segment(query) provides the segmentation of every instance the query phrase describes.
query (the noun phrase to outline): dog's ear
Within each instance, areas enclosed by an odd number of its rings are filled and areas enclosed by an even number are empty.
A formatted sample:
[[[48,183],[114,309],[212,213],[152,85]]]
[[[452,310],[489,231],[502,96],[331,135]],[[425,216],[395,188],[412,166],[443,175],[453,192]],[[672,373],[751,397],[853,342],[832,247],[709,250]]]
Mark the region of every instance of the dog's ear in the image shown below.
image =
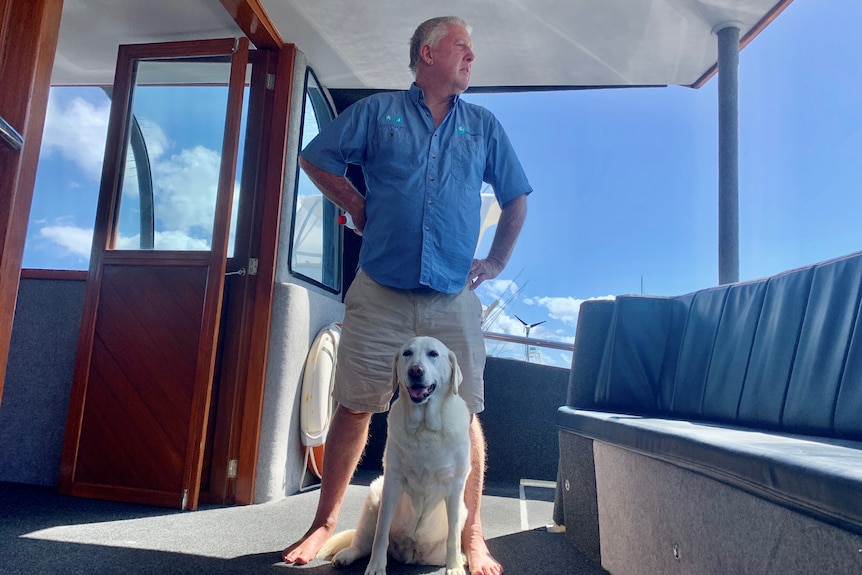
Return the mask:
[[[458,395],[458,390],[463,380],[463,376],[455,354],[452,350],[449,350],[449,359],[451,370],[451,386],[453,395]]]
[[[398,368],[401,355],[401,349],[395,352],[393,360],[392,367],[391,388],[393,393],[397,390],[399,385],[398,372]]]

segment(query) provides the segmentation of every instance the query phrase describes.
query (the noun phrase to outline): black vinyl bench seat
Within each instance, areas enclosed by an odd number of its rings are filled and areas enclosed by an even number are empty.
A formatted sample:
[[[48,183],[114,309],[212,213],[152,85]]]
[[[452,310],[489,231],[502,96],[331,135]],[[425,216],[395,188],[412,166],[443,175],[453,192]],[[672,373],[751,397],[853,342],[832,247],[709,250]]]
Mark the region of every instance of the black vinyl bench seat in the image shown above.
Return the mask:
[[[715,287],[675,297],[621,296],[613,300],[590,300],[581,305],[566,404],[558,409],[562,500],[554,512],[559,523],[574,512],[590,536],[575,532],[571,537],[577,543],[602,538],[589,552],[595,560],[604,560],[605,539],[617,536],[601,526],[602,502],[597,500],[591,443],[598,442],[699,475],[829,526],[854,539],[862,534],[862,267],[862,252],[758,280]],[[723,523],[746,526],[745,508],[727,511],[740,517],[721,517]],[[862,546],[857,545],[855,560],[862,574]],[[774,544],[765,534],[753,549]],[[718,518],[702,517],[705,533],[709,522],[718,523]],[[626,529],[615,514],[615,530]],[[649,539],[649,532],[626,536]],[[839,540],[831,530],[825,540]]]

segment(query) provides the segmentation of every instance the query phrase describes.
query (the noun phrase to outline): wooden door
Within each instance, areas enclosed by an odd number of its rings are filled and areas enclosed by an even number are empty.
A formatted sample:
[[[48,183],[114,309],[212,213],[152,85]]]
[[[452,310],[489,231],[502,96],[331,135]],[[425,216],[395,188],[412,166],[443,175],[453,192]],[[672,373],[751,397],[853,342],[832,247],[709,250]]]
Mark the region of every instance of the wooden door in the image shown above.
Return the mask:
[[[248,42],[245,38],[120,47],[84,310],[61,466],[60,491],[68,494],[191,509],[197,508],[230,235],[230,225],[248,60]],[[194,119],[195,135],[178,131]],[[219,133],[220,151],[207,142],[213,140],[212,129]]]

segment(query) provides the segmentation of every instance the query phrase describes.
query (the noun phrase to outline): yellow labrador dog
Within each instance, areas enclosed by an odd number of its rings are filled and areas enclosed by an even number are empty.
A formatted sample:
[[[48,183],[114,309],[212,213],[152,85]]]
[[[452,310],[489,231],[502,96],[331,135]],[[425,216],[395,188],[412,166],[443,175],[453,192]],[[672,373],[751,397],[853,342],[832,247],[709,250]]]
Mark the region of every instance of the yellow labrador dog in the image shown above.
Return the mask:
[[[464,575],[464,557],[461,551],[461,531],[465,522],[464,488],[470,466],[469,411],[457,391],[463,377],[454,354],[438,340],[430,337],[417,337],[407,342],[395,356],[393,367],[393,387],[398,386],[399,395],[392,405],[388,417],[388,434],[383,459],[384,475],[372,483],[356,529],[336,534],[323,546],[318,557],[331,558],[336,566],[345,566],[364,556],[371,555],[365,575],[386,575],[387,553],[400,562],[431,565],[445,565],[447,575]]]

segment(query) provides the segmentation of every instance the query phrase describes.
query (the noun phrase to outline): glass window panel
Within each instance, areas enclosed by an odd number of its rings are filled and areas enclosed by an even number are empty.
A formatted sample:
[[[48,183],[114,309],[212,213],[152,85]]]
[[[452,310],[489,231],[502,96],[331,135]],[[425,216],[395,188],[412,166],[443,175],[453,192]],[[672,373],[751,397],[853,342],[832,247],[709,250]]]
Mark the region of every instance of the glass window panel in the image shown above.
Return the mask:
[[[214,219],[229,87],[230,62],[220,56],[193,60],[138,61],[131,110],[132,114],[125,167],[122,177],[120,202],[114,250],[178,250],[205,251],[211,249]],[[234,204],[229,253],[233,250],[239,183],[234,185]],[[246,115],[244,110],[242,129],[244,133]],[[190,85],[194,81],[207,83]]]
[[[302,276],[337,292],[341,290],[342,230],[337,221],[340,210],[323,195],[301,170],[297,168],[298,172],[296,191],[290,265],[292,273]],[[332,120],[333,114],[319,85],[313,75],[309,73],[304,104],[301,144],[303,148]]]

